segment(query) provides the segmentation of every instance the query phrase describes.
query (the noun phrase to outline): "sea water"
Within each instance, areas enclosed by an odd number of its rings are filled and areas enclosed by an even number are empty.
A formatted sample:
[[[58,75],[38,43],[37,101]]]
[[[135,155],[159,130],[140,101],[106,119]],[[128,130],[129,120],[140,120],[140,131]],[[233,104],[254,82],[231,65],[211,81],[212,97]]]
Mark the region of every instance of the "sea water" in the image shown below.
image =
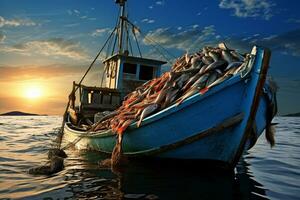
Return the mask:
[[[125,169],[116,172],[106,168],[100,168],[97,162],[105,157],[96,152],[80,152],[74,149],[67,149],[68,157],[65,161],[65,170],[50,176],[34,176],[27,173],[29,168],[46,163],[47,159],[47,152],[53,141],[60,126],[62,118],[57,116],[19,116],[15,117],[0,116],[0,199],[124,199],[286,199],[300,199],[300,118],[294,117],[275,117],[274,122],[279,123],[276,127],[276,146],[272,148],[268,145],[263,134],[259,139],[254,147],[245,154],[232,173],[219,170],[208,170],[195,166],[184,166],[174,163],[167,165],[158,163],[153,165],[146,162],[139,162],[129,163]]]

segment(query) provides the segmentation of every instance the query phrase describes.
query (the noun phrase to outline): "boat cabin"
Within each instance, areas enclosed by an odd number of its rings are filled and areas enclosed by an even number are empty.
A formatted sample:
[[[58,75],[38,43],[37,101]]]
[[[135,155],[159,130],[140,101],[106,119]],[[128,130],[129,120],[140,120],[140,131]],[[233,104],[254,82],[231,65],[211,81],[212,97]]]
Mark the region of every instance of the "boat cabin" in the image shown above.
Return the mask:
[[[147,81],[160,76],[161,74],[161,69],[162,65],[167,63],[167,62],[154,59],[144,58],[142,57],[135,32],[140,30],[135,25],[128,20],[125,10],[125,6],[126,0],[117,0],[116,3],[120,5],[120,15],[118,18],[118,23],[106,41],[102,49],[108,44],[119,42],[116,49],[114,44],[113,49],[109,50],[110,45],[107,46],[107,52],[111,52],[110,56],[107,56],[103,63],[104,68],[102,78],[99,79],[99,83],[100,87],[96,87],[86,86],[81,83],[90,68],[88,70],[79,83],[73,83],[73,91],[70,96],[70,105],[69,112],[72,119],[74,117],[73,124],[80,124],[79,120],[74,118],[83,119],[93,119],[95,114],[101,112],[114,110],[121,105],[122,101],[127,94],[133,91],[133,90]],[[139,52],[139,56],[134,56],[133,48],[130,42],[130,35],[136,42],[137,48]],[[90,67],[93,65],[100,54],[102,50],[101,50],[98,55],[92,63]],[[130,29],[132,33],[129,32]]]
[[[95,87],[87,86],[80,84],[76,84],[74,81],[73,88],[78,87],[79,97],[78,102],[80,106],[75,107],[75,100],[72,107],[76,108],[77,112],[81,114],[82,117],[93,119],[95,114],[96,113],[104,111],[110,111],[114,110],[121,105],[121,103],[125,96],[136,88],[141,85],[147,81],[160,76],[161,74],[161,66],[167,62],[164,61],[124,55],[122,54],[117,54],[110,57],[103,61],[104,67],[104,76],[103,83],[101,83],[102,87]]]
[[[122,99],[129,93],[142,84],[147,81],[160,76],[161,74],[161,66],[167,62],[163,61],[138,57],[130,56],[122,54],[116,54],[106,59],[103,63],[105,65],[106,81],[104,87],[112,89],[117,89],[120,93]]]

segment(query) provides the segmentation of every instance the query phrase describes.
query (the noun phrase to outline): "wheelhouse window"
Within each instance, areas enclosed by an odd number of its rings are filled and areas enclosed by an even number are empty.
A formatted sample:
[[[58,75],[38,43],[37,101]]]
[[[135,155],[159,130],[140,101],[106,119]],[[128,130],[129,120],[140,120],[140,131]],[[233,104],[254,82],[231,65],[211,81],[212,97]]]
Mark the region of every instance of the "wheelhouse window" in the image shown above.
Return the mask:
[[[136,74],[137,69],[137,65],[135,64],[128,63],[124,63],[123,66],[123,73],[132,74]]]
[[[140,69],[139,78],[141,80],[151,80],[153,78],[154,72],[154,67],[142,65],[140,65]]]

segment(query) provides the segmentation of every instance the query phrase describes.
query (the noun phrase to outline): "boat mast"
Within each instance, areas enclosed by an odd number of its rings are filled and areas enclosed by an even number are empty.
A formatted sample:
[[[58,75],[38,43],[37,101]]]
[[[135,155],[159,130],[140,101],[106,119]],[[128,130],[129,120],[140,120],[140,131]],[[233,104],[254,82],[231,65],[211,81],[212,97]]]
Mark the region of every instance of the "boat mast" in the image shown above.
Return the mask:
[[[121,54],[123,53],[123,40],[124,32],[123,34],[124,30],[124,22],[126,18],[125,15],[125,2],[128,0],[116,0],[116,3],[120,5],[121,9],[120,21],[119,28],[119,35],[118,39],[119,37],[118,44],[118,53]]]

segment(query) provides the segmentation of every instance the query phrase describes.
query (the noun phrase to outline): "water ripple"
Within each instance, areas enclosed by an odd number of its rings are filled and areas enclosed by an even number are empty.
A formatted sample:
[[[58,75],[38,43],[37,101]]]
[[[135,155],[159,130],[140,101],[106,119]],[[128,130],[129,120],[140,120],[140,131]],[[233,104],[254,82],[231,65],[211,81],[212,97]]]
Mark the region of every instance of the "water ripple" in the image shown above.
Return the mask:
[[[96,162],[106,157],[95,152],[79,152],[73,149],[67,150],[68,158],[65,162],[65,170],[50,176],[32,176],[27,173],[28,168],[46,163],[47,150],[58,131],[61,124],[61,117],[53,116],[39,116],[29,117],[0,117],[0,198],[45,199],[128,199],[132,198],[147,199],[193,199],[197,197],[204,199],[299,199],[300,172],[299,168],[300,164],[300,118],[290,118],[284,117],[276,118],[275,122],[279,123],[276,127],[276,137],[277,143],[275,147],[271,149],[263,137],[260,137],[255,147],[245,154],[237,166],[235,174],[222,173],[218,171],[201,170],[198,166],[179,167],[178,163],[173,165],[165,166],[159,164],[139,163],[130,163],[128,168],[115,174],[109,169],[100,169]]]

